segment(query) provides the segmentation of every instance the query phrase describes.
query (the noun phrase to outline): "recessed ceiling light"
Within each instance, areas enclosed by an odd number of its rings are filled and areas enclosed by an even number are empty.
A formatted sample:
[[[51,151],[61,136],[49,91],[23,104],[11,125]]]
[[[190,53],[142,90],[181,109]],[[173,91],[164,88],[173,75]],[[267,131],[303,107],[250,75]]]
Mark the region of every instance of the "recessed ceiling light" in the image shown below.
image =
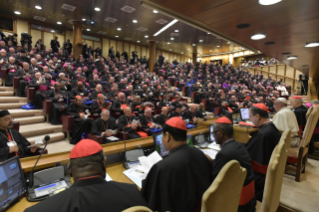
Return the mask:
[[[57,24],[61,25],[63,23],[61,22],[57,22]]]
[[[191,49],[186,49],[189,51]]]
[[[91,24],[94,24],[94,21],[92,21]]]
[[[259,4],[264,5],[270,5],[275,4],[283,0],[259,0]]]
[[[171,49],[168,50],[171,51]]]
[[[121,28],[117,28],[118,31],[121,31]]]
[[[135,23],[139,22],[136,20],[131,21],[134,23]]]
[[[174,32],[179,32],[179,30],[175,30]]]
[[[53,33],[56,31],[52,30],[50,31]]]
[[[171,39],[170,37],[170,40],[174,40],[173,36]]]
[[[40,6],[36,5],[35,8],[41,10],[43,8]]]
[[[117,34],[115,37],[119,37]]]
[[[100,11],[100,8],[96,7],[95,10],[96,11]]]
[[[209,34],[211,33],[206,33]]]
[[[319,42],[308,42],[310,43],[306,43],[305,46],[306,47],[315,47],[319,46]]]
[[[169,42],[166,44],[170,44],[170,42]]]
[[[199,42],[203,42],[203,40],[199,40]]]
[[[136,41],[139,43],[141,41]]]
[[[217,46],[218,49],[220,46]]]
[[[259,33],[259,34],[252,35],[251,38],[253,40],[260,40],[266,38],[266,34]]]
[[[13,12],[18,15],[22,14],[18,11]]]
[[[192,44],[192,46],[196,46],[196,44]]]
[[[227,44],[228,44],[232,43],[228,41]]]
[[[82,21],[86,21],[85,17],[84,19],[83,17]]]
[[[153,13],[158,13],[158,11],[157,10],[153,10]]]
[[[86,29],[88,31],[92,31],[90,29]]]
[[[298,59],[298,57],[296,56],[288,56],[287,59],[288,60]]]
[[[148,38],[150,36],[146,35],[145,34],[145,38]]]

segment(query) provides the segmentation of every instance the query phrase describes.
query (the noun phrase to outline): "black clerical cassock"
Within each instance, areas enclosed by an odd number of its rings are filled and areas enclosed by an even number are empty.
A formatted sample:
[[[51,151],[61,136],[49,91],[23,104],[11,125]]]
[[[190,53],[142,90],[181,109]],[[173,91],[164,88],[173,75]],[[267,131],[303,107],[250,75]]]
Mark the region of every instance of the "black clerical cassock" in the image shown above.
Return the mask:
[[[303,130],[305,126],[307,121],[306,117],[307,109],[305,106],[302,105],[294,109],[294,113],[295,113],[299,128],[300,131],[304,131]],[[302,97],[298,96],[294,96],[293,99],[302,99]]]
[[[55,125],[56,124],[61,124],[61,116],[65,114],[68,110],[68,104],[66,104],[66,97],[67,95],[65,91],[54,89],[56,90],[50,90],[48,95],[48,99],[50,99],[54,102],[53,103],[52,109],[50,115],[50,120],[51,124]]]
[[[259,127],[259,131],[255,132],[250,139],[246,145],[248,151],[251,158],[252,168],[254,172],[255,188],[255,196],[258,201],[262,202],[266,175],[268,166],[272,153],[274,149],[278,143],[281,137],[281,133],[272,122],[268,122]],[[263,110],[267,111],[266,105],[259,103],[254,105],[255,107],[259,105],[263,105]]]
[[[107,130],[116,130],[117,128],[116,122],[114,118],[111,115],[107,121],[105,121],[101,118],[96,119],[93,123],[92,125],[91,134],[96,135],[101,135]],[[105,143],[109,143],[113,141],[108,140],[106,136],[105,139]]]
[[[153,166],[148,174],[146,179],[142,181],[142,194],[146,200],[150,208],[154,211],[164,212],[168,211],[175,212],[193,212],[200,207],[200,205],[203,193],[207,190],[211,183],[211,167],[207,158],[201,151],[195,148],[190,147],[185,143],[184,145],[181,141],[181,145],[177,146],[171,150],[168,156]],[[168,120],[165,124],[177,129],[181,129],[186,133],[187,129],[186,124],[180,117],[175,117]]]
[[[122,131],[123,131],[124,128],[124,131],[129,133],[129,139],[133,139],[142,137],[136,132],[136,131],[132,129],[132,121],[138,119],[137,117],[130,115],[132,116],[128,117],[124,114],[123,115],[119,117],[118,122],[119,130]]]
[[[80,118],[81,113],[82,114],[86,114],[86,110],[88,110],[88,107],[84,104],[82,102],[81,106],[79,106],[75,103],[74,102],[69,105],[69,106],[67,114],[76,116],[75,117],[75,119],[73,128],[72,133],[72,139],[70,142],[71,144],[75,144],[81,140],[81,137],[82,133],[90,133],[93,119],[88,118],[83,118],[85,119]],[[80,98],[80,96],[76,96],[76,100],[78,98]]]

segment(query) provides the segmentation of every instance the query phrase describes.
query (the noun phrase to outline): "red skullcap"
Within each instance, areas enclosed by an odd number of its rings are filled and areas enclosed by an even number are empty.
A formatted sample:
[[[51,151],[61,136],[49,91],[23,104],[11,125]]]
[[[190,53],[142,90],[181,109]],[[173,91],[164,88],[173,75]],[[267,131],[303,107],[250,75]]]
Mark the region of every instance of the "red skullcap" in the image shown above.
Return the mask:
[[[82,99],[83,98],[79,95],[77,95],[76,94],[75,99],[80,98]]]
[[[300,96],[293,96],[293,99],[302,99],[302,97]]]
[[[103,95],[103,93],[102,95],[101,93],[96,96],[99,97]]]
[[[83,139],[75,145],[70,154],[69,158],[72,159],[85,157],[99,153],[103,149],[101,145],[97,142],[93,140],[89,139]]]
[[[220,117],[222,118],[218,118],[215,122],[215,123],[222,124],[232,124],[231,120],[229,118],[225,117]]]
[[[78,81],[77,84],[84,84],[80,81]]]
[[[268,110],[265,104],[261,103],[256,103],[258,104],[253,104],[254,107],[258,108],[267,112],[268,112]]]
[[[179,117],[174,117],[172,118],[171,118],[165,122],[165,124],[174,128],[176,128],[182,130],[187,131],[187,127],[185,121]]]

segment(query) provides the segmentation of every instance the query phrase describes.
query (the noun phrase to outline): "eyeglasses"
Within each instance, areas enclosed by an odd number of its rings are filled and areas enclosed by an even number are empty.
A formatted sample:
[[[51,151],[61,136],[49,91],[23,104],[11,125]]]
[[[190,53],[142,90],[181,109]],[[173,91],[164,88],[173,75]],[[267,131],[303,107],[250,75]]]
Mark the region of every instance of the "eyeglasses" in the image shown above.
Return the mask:
[[[7,122],[12,120],[13,122],[14,118],[4,118],[6,119],[1,119]]]

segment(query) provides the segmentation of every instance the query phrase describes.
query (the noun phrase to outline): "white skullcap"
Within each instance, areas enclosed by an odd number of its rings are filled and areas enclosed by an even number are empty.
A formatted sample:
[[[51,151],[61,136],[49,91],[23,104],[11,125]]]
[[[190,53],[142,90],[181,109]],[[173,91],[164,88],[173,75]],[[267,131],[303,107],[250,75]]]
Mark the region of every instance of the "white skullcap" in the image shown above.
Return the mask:
[[[65,76],[65,74],[64,73],[60,73],[59,76],[59,77],[63,75]]]
[[[285,98],[281,97],[276,99],[283,103],[287,105],[287,100]]]

